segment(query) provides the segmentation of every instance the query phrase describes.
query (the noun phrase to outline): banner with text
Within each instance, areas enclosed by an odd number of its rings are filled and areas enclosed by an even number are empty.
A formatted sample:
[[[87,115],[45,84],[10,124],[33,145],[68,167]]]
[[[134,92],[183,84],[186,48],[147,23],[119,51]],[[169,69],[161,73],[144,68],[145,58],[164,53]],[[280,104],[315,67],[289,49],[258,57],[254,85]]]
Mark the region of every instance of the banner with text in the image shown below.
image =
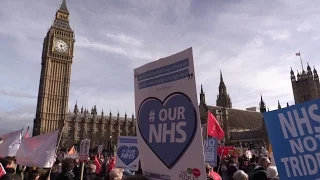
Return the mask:
[[[279,173],[281,180],[295,180],[316,179],[320,178],[320,145],[319,141],[320,137],[320,99],[316,100],[265,113],[264,114],[264,118],[271,143],[274,157]]]
[[[137,117],[137,134],[139,145],[141,163],[144,175],[151,179],[181,180],[188,179],[197,179],[202,180],[206,179],[206,174],[204,164],[203,144],[201,132],[201,127],[197,97],[192,48],[186,50],[176,54],[145,65],[134,70],[135,100],[135,105]]]
[[[217,138],[207,138],[204,143],[204,152],[205,162],[210,164],[211,166],[216,167],[217,167],[217,156],[218,142]]]
[[[139,157],[138,142],[137,137],[131,137],[123,136],[119,136],[118,140],[116,158],[117,159],[116,163],[116,167],[125,169],[131,171],[138,171],[139,165]]]

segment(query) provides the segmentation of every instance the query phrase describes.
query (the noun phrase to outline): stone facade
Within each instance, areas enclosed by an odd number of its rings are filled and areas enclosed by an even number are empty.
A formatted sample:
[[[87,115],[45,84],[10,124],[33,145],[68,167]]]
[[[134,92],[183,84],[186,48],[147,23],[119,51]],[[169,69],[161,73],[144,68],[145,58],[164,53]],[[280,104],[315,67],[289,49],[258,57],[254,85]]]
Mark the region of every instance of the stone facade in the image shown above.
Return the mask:
[[[199,106],[201,122],[203,129],[206,129],[207,117],[207,111],[210,110],[217,120],[225,133],[225,139],[219,143],[226,145],[234,145],[236,146],[240,144],[244,147],[248,147],[250,142],[255,144],[258,146],[266,146],[268,143],[268,137],[262,114],[264,112],[266,112],[266,105],[261,95],[259,106],[260,108],[260,112],[251,111],[236,109],[232,109],[231,99],[228,93],[224,82],[222,77],[222,73],[220,73],[219,93],[217,97],[217,102],[216,106],[211,106],[206,104],[205,98],[205,94],[202,85],[201,87],[200,98],[200,102]]]
[[[317,73],[317,71],[314,66],[313,72],[308,63],[307,67],[307,71],[306,72],[303,68],[302,72],[297,72],[297,76],[296,77],[292,69],[290,71],[293,93],[295,101],[295,104],[297,104],[316,99],[320,98],[320,88],[319,77]]]
[[[126,113],[124,117],[120,117],[119,113],[114,117],[111,112],[106,116],[103,111],[98,115],[96,106],[93,107],[90,112],[86,109],[83,108],[79,109],[76,102],[73,112],[69,112],[67,120],[65,123],[65,132],[63,140],[61,144],[64,148],[74,144],[79,144],[81,140],[86,138],[91,139],[91,147],[94,148],[101,144],[105,147],[109,146],[114,147],[116,144],[119,136],[136,136],[136,132],[135,121],[133,114],[130,119]]]
[[[134,117],[128,118],[126,114],[125,117],[120,117],[119,112],[116,116],[112,116],[111,112],[106,117],[102,111],[98,116],[96,107],[92,108],[91,112],[82,108],[79,110],[76,102],[73,113],[68,112],[69,91],[70,87],[71,67],[73,60],[73,56],[75,39],[75,35],[69,24],[69,12],[65,0],[63,0],[61,5],[56,13],[54,22],[44,38],[43,45],[40,80],[36,114],[34,121],[33,132],[33,136],[38,135],[58,129],[60,130],[64,129],[60,146],[65,147],[69,147],[80,142],[84,138],[91,139],[91,146],[95,147],[101,144],[106,144],[109,146],[115,146],[119,135],[128,136],[136,136],[135,123]]]

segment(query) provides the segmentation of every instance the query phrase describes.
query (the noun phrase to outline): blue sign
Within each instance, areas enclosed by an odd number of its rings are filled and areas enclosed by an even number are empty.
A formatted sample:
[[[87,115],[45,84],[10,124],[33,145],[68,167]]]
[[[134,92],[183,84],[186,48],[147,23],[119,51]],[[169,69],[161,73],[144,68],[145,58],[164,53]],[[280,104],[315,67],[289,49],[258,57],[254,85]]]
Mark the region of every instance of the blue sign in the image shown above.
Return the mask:
[[[268,133],[272,146],[276,164],[281,180],[297,180],[316,179],[320,178],[320,104],[320,99],[312,101],[269,112],[263,114]]]
[[[210,164],[211,166],[216,167],[217,165],[217,156],[218,142],[217,138],[207,138],[204,142],[204,152],[205,162]]]
[[[167,168],[171,169],[176,164],[192,142],[197,129],[197,115],[194,106],[189,97],[182,93],[173,93],[166,97],[163,102],[156,98],[149,98],[144,101],[139,108],[138,121],[138,127],[142,137],[146,143],[158,158],[164,163]]]
[[[129,165],[130,164],[138,157],[139,153],[139,151],[137,147],[135,146],[127,146],[123,145],[118,148],[117,153],[118,157],[120,158],[125,165]]]

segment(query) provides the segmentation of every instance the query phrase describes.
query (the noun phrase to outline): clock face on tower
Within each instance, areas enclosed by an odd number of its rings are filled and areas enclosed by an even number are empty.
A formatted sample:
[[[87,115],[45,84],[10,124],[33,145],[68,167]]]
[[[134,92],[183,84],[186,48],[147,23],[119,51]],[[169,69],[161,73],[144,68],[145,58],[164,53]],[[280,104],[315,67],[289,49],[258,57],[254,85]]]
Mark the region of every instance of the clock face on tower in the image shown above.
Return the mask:
[[[66,41],[59,39],[55,39],[54,44],[54,49],[57,51],[61,53],[65,53],[67,52],[69,47],[68,48],[68,43]]]

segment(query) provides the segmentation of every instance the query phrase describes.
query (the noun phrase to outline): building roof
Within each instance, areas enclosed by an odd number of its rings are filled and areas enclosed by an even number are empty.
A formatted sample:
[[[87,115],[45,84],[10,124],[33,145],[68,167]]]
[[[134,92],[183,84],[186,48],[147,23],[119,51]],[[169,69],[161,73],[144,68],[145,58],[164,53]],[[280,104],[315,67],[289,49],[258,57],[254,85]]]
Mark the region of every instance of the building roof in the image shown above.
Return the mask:
[[[259,137],[263,136],[262,135],[262,134],[261,130],[253,130],[255,131],[250,131],[234,132],[230,132],[230,140],[248,140],[253,139]]]
[[[262,126],[263,121],[263,117],[262,113],[258,112],[244,110],[228,108],[225,108],[228,114],[228,125],[229,129],[254,129],[261,128]],[[222,108],[223,107],[213,106],[208,106],[208,108],[216,114],[215,111],[216,111]]]

